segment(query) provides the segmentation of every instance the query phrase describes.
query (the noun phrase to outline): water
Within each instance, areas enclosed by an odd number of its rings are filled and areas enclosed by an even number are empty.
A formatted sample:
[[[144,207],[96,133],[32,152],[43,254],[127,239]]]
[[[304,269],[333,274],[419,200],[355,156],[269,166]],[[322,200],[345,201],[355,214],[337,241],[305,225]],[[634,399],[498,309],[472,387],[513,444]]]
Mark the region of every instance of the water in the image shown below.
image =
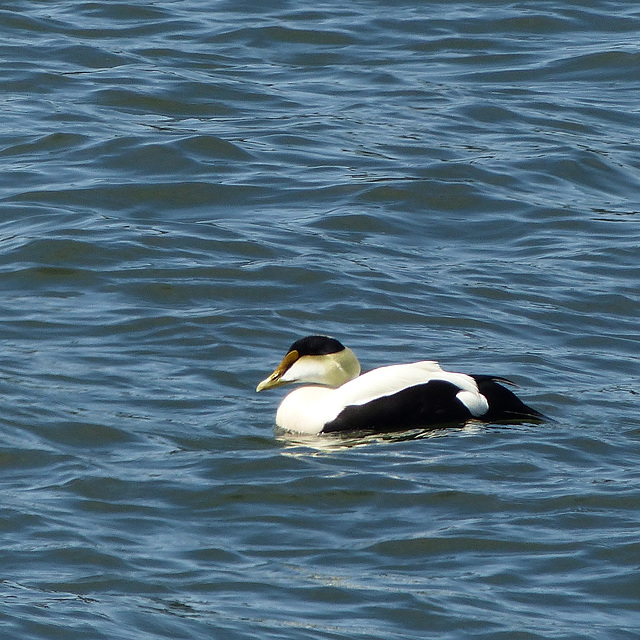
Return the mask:
[[[356,638],[635,639],[640,621],[640,421],[638,417],[639,179],[640,12],[634,2],[428,2],[278,3],[238,2],[45,2],[13,0],[0,9],[3,97],[0,142],[1,431],[1,635],[15,639],[319,639]],[[519,383],[521,398],[554,419],[542,425],[488,425],[374,438],[294,438],[273,430],[280,393],[253,393],[295,339],[316,331],[333,334],[355,350],[365,367],[429,358],[455,370],[508,376]]]

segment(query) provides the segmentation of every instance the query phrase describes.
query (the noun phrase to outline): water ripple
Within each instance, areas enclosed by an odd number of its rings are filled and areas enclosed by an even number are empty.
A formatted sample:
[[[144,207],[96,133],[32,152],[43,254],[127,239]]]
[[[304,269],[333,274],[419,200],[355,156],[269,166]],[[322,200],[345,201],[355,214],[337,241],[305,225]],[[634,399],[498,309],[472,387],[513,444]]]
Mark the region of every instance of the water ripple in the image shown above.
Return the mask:
[[[328,638],[633,638],[637,637],[638,424],[638,177],[637,46],[640,16],[633,5],[450,3],[342,6],[216,2],[96,3],[74,0],[58,6],[12,0],[0,11],[4,126],[0,139],[0,259],[3,424],[0,451],[3,544],[0,607],[10,637],[83,639]],[[418,359],[437,359],[451,369],[508,376],[520,384],[520,394],[552,418],[547,424],[485,425],[377,436],[299,437],[273,430],[280,393],[255,395],[254,388],[294,339],[317,331],[336,335],[356,351],[365,368]]]

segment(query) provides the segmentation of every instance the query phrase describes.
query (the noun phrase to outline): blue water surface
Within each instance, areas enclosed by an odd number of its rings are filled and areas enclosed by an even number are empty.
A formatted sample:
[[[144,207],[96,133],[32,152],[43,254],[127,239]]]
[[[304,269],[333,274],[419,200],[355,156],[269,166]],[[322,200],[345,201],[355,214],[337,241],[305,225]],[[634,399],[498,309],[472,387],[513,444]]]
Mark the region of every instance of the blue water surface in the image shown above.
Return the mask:
[[[634,2],[484,1],[321,2],[73,1],[7,0],[0,9],[1,86],[0,175],[1,500],[0,605],[4,636],[17,640],[384,639],[624,640],[637,638],[640,619],[640,421],[638,414],[640,187],[640,9]],[[357,352],[364,368],[434,358],[452,370],[507,376],[519,385],[518,395],[551,418],[542,424],[477,425],[380,437],[296,437],[273,428],[280,391],[254,392],[295,339],[314,332],[334,335]]]

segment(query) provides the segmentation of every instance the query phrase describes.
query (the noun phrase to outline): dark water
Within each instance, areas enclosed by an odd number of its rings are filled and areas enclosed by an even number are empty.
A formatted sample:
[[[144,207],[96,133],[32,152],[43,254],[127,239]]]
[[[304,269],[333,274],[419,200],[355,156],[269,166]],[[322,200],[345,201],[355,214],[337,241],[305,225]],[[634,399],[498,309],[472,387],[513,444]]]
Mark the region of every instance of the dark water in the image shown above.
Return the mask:
[[[638,417],[640,264],[640,10],[635,2],[321,2],[57,2],[7,0],[0,9],[1,56],[0,210],[1,584],[2,637],[17,639],[339,639],[637,639],[640,619],[640,421]],[[522,398],[555,419],[542,425],[480,426],[375,439],[289,438],[272,427],[280,393],[253,392],[294,339],[313,332],[331,333],[356,350],[365,367],[434,358],[453,370],[504,375],[518,381]]]

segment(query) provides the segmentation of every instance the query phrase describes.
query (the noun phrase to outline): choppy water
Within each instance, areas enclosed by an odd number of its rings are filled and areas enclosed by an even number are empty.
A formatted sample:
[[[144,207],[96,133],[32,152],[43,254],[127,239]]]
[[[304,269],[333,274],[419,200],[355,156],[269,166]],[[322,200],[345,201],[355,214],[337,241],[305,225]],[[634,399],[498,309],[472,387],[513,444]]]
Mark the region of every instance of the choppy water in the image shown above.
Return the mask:
[[[638,413],[640,11],[634,2],[330,2],[142,2],[6,1],[0,11],[1,86],[0,181],[1,492],[0,610],[7,639],[128,639],[359,638],[637,639],[640,622],[640,424]],[[253,393],[293,339],[315,332],[333,333],[356,351],[365,367],[429,358],[455,370],[503,375],[517,380],[522,398],[555,419],[543,425],[486,426],[372,439],[294,439],[273,432],[279,393]]]

